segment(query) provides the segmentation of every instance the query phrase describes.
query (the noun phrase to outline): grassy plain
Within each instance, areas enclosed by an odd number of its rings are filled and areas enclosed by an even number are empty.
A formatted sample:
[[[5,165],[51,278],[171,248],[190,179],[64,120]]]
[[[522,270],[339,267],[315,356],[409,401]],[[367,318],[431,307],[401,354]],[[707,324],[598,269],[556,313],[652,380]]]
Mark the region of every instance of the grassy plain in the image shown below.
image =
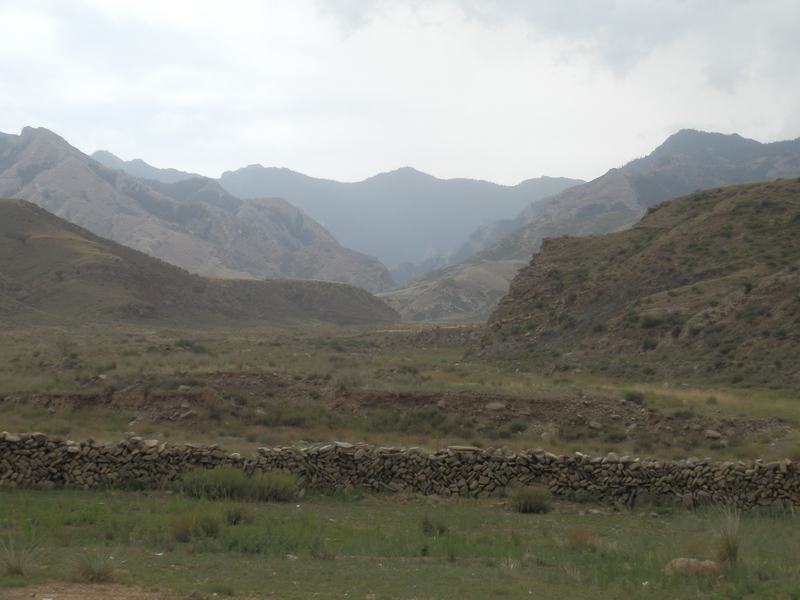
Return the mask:
[[[259,446],[342,440],[377,444],[418,445],[435,450],[452,443],[524,449],[540,445],[555,452],[623,452],[673,458],[701,455],[719,459],[800,458],[800,444],[795,427],[800,421],[800,403],[794,389],[723,387],[699,379],[659,384],[605,378],[587,373],[542,373],[535,363],[516,359],[464,360],[468,346],[420,343],[421,326],[399,325],[384,329],[320,327],[312,331],[280,328],[242,329],[209,328],[205,330],[89,327],[78,333],[59,328],[39,328],[0,332],[0,398],[0,430],[37,431],[78,439],[118,440],[127,431],[174,441],[219,443],[231,451],[251,453]],[[630,396],[653,414],[683,421],[761,419],[773,423],[747,438],[735,437],[726,447],[664,435],[650,446],[639,443],[647,432],[593,431],[564,421],[547,431],[516,415],[489,421],[451,406],[445,409],[421,405],[363,405],[357,412],[349,411],[341,399],[362,391],[403,395],[463,394],[460,398],[515,398],[527,401],[587,399],[612,404]],[[141,396],[154,400],[181,396],[179,389],[191,388],[194,395],[210,394],[207,419],[167,420],[141,412]],[[98,397],[138,395],[140,400],[104,408],[102,402],[65,409],[46,408],[40,398],[74,394]],[[259,387],[247,387],[248,378],[265,382]]]
[[[429,499],[379,496],[310,496],[288,503],[243,504],[189,499],[179,494],[58,490],[49,492],[3,491],[0,506],[0,530],[7,539],[36,540],[42,556],[24,575],[0,575],[0,587],[33,584],[50,579],[79,580],[85,572],[80,556],[103,557],[112,565],[108,576],[117,581],[167,593],[281,598],[401,598],[478,599],[493,597],[522,598],[797,598],[800,572],[796,558],[800,545],[797,517],[755,514],[741,518],[738,559],[720,577],[664,576],[663,568],[673,557],[717,558],[723,518],[718,511],[688,513],[661,506],[635,511],[615,511],[610,507],[560,503],[556,511],[545,515],[521,514],[510,509],[503,499],[435,501]]]
[[[440,500],[420,497],[367,495],[326,496],[310,493],[289,503],[242,503],[188,498],[177,490],[136,492],[118,489],[89,492],[74,490],[7,490],[0,492],[0,538],[20,549],[31,540],[41,555],[23,575],[0,574],[0,587],[34,584],[52,579],[79,580],[86,563],[111,565],[113,580],[167,593],[272,598],[562,598],[800,598],[800,535],[796,516],[755,513],[741,517],[738,560],[718,578],[664,576],[663,567],[675,557],[716,558],[722,524],[718,511],[690,513],[671,506],[651,506],[634,511],[612,506],[556,501],[553,513],[533,515],[516,513],[505,498]],[[466,345],[424,342],[424,327],[400,325],[379,329],[321,327],[313,331],[281,328],[225,329],[86,327],[77,332],[59,328],[32,328],[0,331],[0,431],[43,431],[73,439],[117,440],[129,430],[170,442],[220,443],[227,450],[250,454],[258,446],[337,440],[378,444],[420,445],[433,450],[454,443],[525,448],[541,446],[556,452],[636,452],[639,436],[581,435],[567,424],[543,434],[518,418],[504,423],[462,420],[449,411],[403,406],[393,411],[381,406],[352,413],[340,402],[367,390],[399,395],[465,393],[484,398],[614,401],[632,397],[651,413],[678,418],[756,419],[781,416],[780,426],[729,447],[658,445],[647,451],[650,455],[753,459],[800,455],[795,432],[799,408],[792,390],[723,388],[695,380],[686,385],[622,381],[580,373],[541,374],[534,365],[515,360],[465,361]],[[188,396],[194,404],[204,393],[219,400],[202,419],[170,421],[142,418],[137,407],[47,409],[40,399],[71,395],[140,397],[145,390],[152,399]],[[256,378],[261,388],[246,387]]]

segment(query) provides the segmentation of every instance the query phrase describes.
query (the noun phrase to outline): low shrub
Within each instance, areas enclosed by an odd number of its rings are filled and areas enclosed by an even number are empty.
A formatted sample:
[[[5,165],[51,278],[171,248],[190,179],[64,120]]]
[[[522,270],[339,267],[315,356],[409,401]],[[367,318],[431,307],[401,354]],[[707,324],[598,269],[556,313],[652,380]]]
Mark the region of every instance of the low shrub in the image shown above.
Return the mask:
[[[629,391],[624,394],[624,398],[626,401],[642,406],[644,403],[644,395],[642,392],[634,391]]]
[[[716,557],[718,563],[726,566],[730,566],[736,563],[738,559],[739,549],[739,534],[740,514],[739,510],[735,507],[728,506],[722,510],[722,514],[717,538]]]
[[[224,514],[225,520],[229,525],[248,524],[252,523],[255,517],[251,508],[247,506],[239,504],[234,505],[229,505],[225,510]]]
[[[527,486],[513,490],[508,494],[509,502],[518,512],[526,514],[548,514],[552,509],[552,496],[548,488],[538,486]]]
[[[208,513],[201,513],[195,517],[194,528],[195,532],[200,536],[214,538],[218,537],[221,529],[221,520],[216,514]]]
[[[585,527],[579,526],[570,529],[567,534],[567,545],[570,549],[575,551],[588,550],[597,550],[599,547],[599,538]]]
[[[295,498],[297,487],[296,479],[292,476],[281,473],[269,473],[259,476],[248,477],[244,471],[237,469],[224,468],[210,470],[196,469],[185,474],[178,484],[178,489],[188,497],[205,498],[211,500],[228,500],[274,502],[288,502]]]
[[[213,513],[192,511],[190,512],[182,513],[175,516],[170,523],[170,536],[173,541],[180,543],[186,543],[190,541],[194,538],[214,538],[218,537],[221,529],[221,520],[219,516]]]
[[[328,543],[321,536],[317,536],[310,542],[309,547],[311,557],[316,560],[334,560],[336,557],[335,553],[330,547]]]
[[[118,564],[122,562],[117,560],[104,549],[97,550],[87,550],[77,554],[76,561],[77,575],[79,580],[88,583],[96,583],[112,581]]]
[[[515,419],[508,424],[508,428],[511,433],[519,433],[523,432],[528,429],[528,424],[522,419]]]
[[[652,350],[656,348],[658,344],[657,340],[650,336],[645,336],[642,340],[641,345],[643,350],[647,351]]]
[[[0,541],[0,563],[2,564],[4,571],[7,575],[26,575],[34,568],[42,553],[39,544],[34,540],[28,540],[20,542],[16,542],[13,538],[9,537]]]
[[[448,526],[443,522],[434,520],[430,515],[423,515],[421,523],[423,533],[427,535],[445,535],[448,531]]]

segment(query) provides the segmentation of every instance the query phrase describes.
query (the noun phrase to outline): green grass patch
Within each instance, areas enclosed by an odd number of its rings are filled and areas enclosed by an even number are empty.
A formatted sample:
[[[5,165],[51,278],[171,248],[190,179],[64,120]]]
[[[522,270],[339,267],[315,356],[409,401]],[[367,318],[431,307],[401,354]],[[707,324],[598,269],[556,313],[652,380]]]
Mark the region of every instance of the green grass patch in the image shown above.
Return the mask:
[[[522,514],[508,501],[453,499],[443,502],[414,497],[369,495],[349,497],[311,495],[291,503],[239,503],[156,493],[8,490],[0,492],[0,527],[16,539],[38,539],[42,557],[22,575],[0,574],[0,586],[33,584],[48,579],[114,580],[177,595],[221,593],[257,597],[340,599],[344,597],[468,599],[495,597],[602,599],[640,597],[644,588],[648,598],[791,598],[800,583],[800,569],[795,558],[798,518],[786,513],[746,513],[728,539],[735,540],[735,566],[716,579],[667,577],[663,566],[676,557],[712,559],[720,555],[720,511],[685,512],[676,507],[653,518],[654,507],[617,512],[604,505],[558,503],[550,513]],[[124,516],[130,524],[126,545],[106,537],[112,523]],[[734,556],[728,542],[728,562]]]
[[[297,493],[297,483],[295,477],[281,473],[269,473],[248,477],[243,470],[228,468],[220,469],[194,469],[182,476],[177,488],[186,496],[192,498],[201,498],[211,500],[228,500],[262,502],[288,502],[294,499]]]

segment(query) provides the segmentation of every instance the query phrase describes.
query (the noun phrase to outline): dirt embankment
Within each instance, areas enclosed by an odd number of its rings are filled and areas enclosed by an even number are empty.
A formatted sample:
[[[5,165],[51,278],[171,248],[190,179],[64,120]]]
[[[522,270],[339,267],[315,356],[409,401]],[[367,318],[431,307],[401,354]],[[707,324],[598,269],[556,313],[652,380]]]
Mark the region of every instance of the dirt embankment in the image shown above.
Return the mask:
[[[608,437],[609,441],[621,441],[626,438],[651,438],[654,443],[679,440],[722,444],[751,443],[765,433],[788,427],[777,418],[733,418],[695,415],[690,412],[666,414],[629,401],[604,397],[589,397],[558,399],[539,399],[470,392],[393,392],[362,390],[343,390],[322,379],[300,380],[283,373],[251,372],[222,372],[195,375],[164,382],[145,377],[124,389],[101,393],[59,394],[40,393],[28,395],[27,402],[58,413],[93,407],[130,413],[136,423],[156,422],[164,424],[171,422],[189,424],[193,421],[219,417],[221,412],[235,416],[251,412],[257,414],[267,406],[284,406],[299,403],[316,404],[338,413],[357,416],[379,411],[402,413],[432,407],[449,416],[458,416],[471,422],[477,430],[492,422],[499,427],[516,421],[524,423],[527,431],[543,433],[557,429],[562,438]],[[14,401],[17,396],[9,396],[7,400]]]

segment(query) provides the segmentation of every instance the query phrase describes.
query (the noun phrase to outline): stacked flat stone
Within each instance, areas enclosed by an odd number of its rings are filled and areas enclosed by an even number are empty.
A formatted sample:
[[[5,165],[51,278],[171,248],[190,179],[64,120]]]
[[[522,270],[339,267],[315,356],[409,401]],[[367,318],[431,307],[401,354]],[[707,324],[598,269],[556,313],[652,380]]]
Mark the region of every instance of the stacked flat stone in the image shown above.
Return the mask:
[[[174,445],[143,439],[131,432],[124,441],[102,444],[90,440],[75,442],[39,433],[17,434],[0,433],[0,487],[51,487],[59,485],[93,487],[135,480],[166,487],[190,468],[236,468],[256,476],[273,471],[295,475],[301,488],[354,489],[446,496],[458,495],[479,497],[502,494],[514,488],[529,485],[546,485],[556,496],[571,497],[584,496],[632,506],[645,504],[658,497],[684,503],[689,509],[700,504],[720,503],[746,509],[762,505],[781,509],[800,505],[800,474],[790,459],[780,461],[718,462],[693,458],[673,462],[616,455],[594,456],[578,453],[571,456],[557,455],[539,449],[515,452],[508,449],[483,449],[467,446],[454,446],[432,453],[418,447],[394,448],[337,442],[306,447],[259,448],[252,459],[227,453],[215,445]]]

